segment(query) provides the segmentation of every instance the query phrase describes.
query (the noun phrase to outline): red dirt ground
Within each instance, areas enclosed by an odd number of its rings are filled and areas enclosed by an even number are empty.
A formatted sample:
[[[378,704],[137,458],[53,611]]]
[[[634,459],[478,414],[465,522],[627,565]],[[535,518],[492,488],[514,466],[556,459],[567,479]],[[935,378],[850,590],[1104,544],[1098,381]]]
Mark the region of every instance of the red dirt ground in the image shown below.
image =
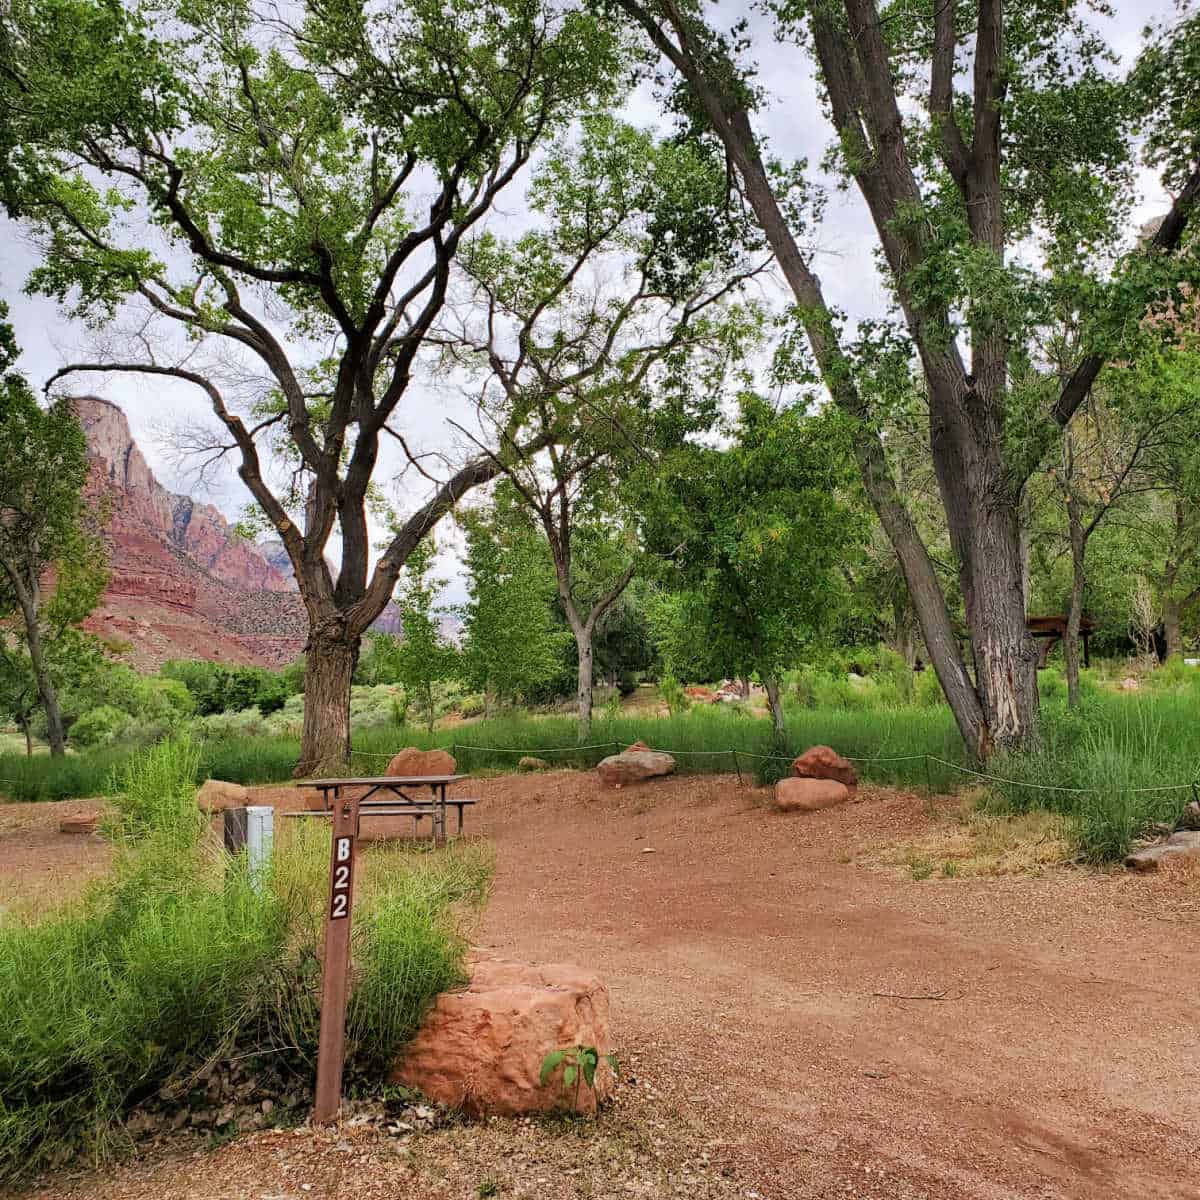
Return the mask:
[[[608,792],[587,775],[556,773],[472,782],[483,802],[468,815],[469,831],[491,837],[497,848],[498,878],[477,940],[504,956],[593,963],[609,980],[618,1043],[666,1109],[677,1109],[699,1143],[720,1146],[745,1196],[918,1198],[1102,1197],[1198,1197],[1196,1101],[1200,1064],[1195,1003],[1200,951],[1196,874],[1135,877],[1062,868],[1039,876],[914,881],[849,863],[847,858],[926,830],[924,802],[913,795],[864,789],[853,804],[814,814],[777,816],[762,793],[727,777],[684,777]],[[280,1192],[267,1155],[239,1159],[238,1189],[193,1190],[184,1180],[211,1178],[236,1144],[216,1152],[212,1171],[192,1162],[157,1170],[139,1191],[124,1167],[120,1186],[71,1190],[76,1196],[269,1196]],[[0,875],[25,874],[48,848],[0,841]],[[298,808],[296,789],[259,789],[256,799]],[[415,1198],[432,1193],[394,1173],[389,1195]],[[78,843],[52,834],[49,841],[70,850],[72,871],[88,866]],[[36,819],[56,822],[61,806],[41,805]],[[356,1196],[345,1183],[311,1195]],[[103,847],[92,842],[93,868],[102,868]]]

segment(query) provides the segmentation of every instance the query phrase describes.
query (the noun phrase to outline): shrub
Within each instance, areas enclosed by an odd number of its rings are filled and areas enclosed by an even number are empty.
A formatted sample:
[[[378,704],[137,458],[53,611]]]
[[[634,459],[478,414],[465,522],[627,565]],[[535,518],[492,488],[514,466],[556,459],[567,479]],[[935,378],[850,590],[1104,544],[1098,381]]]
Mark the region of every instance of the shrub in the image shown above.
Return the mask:
[[[178,1091],[204,1064],[228,1055],[257,1058],[260,1071],[295,1071],[297,1060],[314,1069],[318,1024],[319,951],[329,849],[329,830],[312,826],[298,830],[293,847],[280,847],[266,887],[256,888],[234,862],[205,848],[194,792],[200,751],[187,739],[173,739],[135,758],[114,774],[119,815],[113,827],[119,846],[115,871],[80,903],[36,923],[0,926],[0,992],[7,1004],[0,1031],[0,1182],[10,1181],[82,1150],[103,1157],[128,1145],[121,1122],[142,1100],[164,1091]],[[357,983],[351,1004],[348,1072],[378,1069],[392,1060],[435,995],[462,978],[461,909],[482,903],[490,876],[490,856],[469,842],[435,854],[391,848],[372,853],[371,870],[363,873],[354,946]]]
[[[102,705],[88,711],[78,718],[70,727],[70,739],[73,744],[84,747],[93,747],[113,741],[129,724],[131,719],[127,713],[108,705]]]
[[[659,694],[672,717],[678,716],[686,712],[690,705],[689,699],[683,687],[673,673],[666,671],[660,678],[658,684]]]

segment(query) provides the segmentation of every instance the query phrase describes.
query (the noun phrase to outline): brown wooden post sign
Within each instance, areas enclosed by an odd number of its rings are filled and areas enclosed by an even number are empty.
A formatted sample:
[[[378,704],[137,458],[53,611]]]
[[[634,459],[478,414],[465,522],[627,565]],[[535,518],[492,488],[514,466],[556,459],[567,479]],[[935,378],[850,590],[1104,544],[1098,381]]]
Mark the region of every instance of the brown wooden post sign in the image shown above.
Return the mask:
[[[341,1102],[350,960],[350,942],[355,858],[359,810],[359,799],[334,799],[333,810],[329,906],[325,932],[316,1093],[313,1117],[315,1123],[328,1124],[336,1118]]]

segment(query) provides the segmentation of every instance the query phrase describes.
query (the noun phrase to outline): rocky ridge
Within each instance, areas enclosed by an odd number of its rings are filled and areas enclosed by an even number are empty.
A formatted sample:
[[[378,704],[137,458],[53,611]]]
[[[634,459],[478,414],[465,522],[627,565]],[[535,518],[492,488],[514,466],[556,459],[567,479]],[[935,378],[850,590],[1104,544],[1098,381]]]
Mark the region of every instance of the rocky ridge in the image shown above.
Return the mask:
[[[109,551],[111,578],[99,607],[86,624],[90,630],[129,647],[126,657],[138,669],[153,670],[168,658],[198,658],[276,666],[292,660],[303,650],[308,621],[287,563],[238,535],[218,508],[169,491],[158,482],[133,438],[125,415],[116,404],[90,395],[75,400],[92,461],[88,502],[109,508],[105,535]]]

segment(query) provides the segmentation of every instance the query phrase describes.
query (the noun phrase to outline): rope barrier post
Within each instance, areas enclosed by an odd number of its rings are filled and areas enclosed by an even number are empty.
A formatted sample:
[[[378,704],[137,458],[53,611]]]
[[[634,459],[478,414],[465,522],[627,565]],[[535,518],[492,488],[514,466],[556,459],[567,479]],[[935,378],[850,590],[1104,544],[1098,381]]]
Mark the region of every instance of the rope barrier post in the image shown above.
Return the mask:
[[[931,777],[930,759],[928,754],[923,755],[926,779],[927,793],[932,798],[933,792]]]
[[[741,774],[738,752],[735,747],[731,752],[733,756],[735,768],[740,786],[744,786],[742,775]]]

